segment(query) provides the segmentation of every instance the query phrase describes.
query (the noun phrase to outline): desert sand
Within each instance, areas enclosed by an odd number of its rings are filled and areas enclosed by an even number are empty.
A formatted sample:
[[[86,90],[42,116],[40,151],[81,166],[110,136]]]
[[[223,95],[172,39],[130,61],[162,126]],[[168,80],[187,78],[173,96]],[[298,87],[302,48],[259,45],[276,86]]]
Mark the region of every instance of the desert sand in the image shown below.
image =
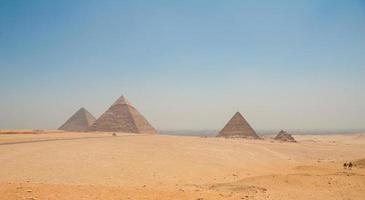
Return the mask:
[[[365,134],[337,135],[293,135],[299,143],[285,143],[268,139],[262,140],[254,140],[158,135],[124,134],[118,133],[116,137],[109,133],[81,133],[50,131],[24,131],[20,134],[13,134],[17,132],[11,130],[9,134],[0,134],[0,200],[34,199],[41,200],[62,199],[66,200],[79,199],[189,199],[197,200],[210,199],[293,199],[299,200],[316,199],[365,199],[365,169],[357,165],[351,170],[343,169],[342,165],[344,161],[352,161],[365,158]]]

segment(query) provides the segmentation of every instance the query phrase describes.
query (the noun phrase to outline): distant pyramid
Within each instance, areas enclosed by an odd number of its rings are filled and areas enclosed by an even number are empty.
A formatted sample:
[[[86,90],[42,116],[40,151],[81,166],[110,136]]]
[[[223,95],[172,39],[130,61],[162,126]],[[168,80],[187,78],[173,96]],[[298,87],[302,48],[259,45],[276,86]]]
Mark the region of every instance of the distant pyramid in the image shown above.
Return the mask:
[[[157,133],[156,131],[149,123],[127,100],[124,96],[121,96],[101,117],[97,119],[93,125],[87,130],[92,131],[115,132],[140,133],[144,133],[153,134]]]
[[[292,135],[283,130],[282,130],[276,135],[277,136],[273,139],[286,142],[296,142],[296,141],[292,136]]]
[[[219,133],[217,136],[218,137],[231,137],[246,138],[259,139],[259,137],[253,129],[239,112],[237,112],[230,120],[225,126]]]
[[[95,122],[96,118],[85,109],[86,108],[81,108],[60,127],[59,130],[72,131],[86,131],[87,128]]]

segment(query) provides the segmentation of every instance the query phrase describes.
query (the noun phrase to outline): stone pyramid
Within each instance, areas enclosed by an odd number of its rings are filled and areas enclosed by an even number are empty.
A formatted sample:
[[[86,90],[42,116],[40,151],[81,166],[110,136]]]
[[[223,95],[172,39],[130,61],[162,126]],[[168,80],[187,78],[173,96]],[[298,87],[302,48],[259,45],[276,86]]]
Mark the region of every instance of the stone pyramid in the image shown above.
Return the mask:
[[[292,136],[292,135],[283,130],[282,130],[273,138],[276,140],[287,142],[296,142],[296,141]]]
[[[94,116],[88,112],[85,108],[81,108],[60,127],[59,130],[72,131],[86,131],[88,127],[94,123],[95,121],[96,120]]]
[[[91,131],[114,132],[138,133],[144,133],[153,134],[158,133],[149,123],[136,109],[136,108],[131,105],[124,96],[121,96],[106,112],[102,114],[88,130]]]
[[[244,138],[259,139],[259,137],[253,129],[239,112],[237,112],[230,120],[225,126],[219,133],[217,136],[218,137],[231,137]]]

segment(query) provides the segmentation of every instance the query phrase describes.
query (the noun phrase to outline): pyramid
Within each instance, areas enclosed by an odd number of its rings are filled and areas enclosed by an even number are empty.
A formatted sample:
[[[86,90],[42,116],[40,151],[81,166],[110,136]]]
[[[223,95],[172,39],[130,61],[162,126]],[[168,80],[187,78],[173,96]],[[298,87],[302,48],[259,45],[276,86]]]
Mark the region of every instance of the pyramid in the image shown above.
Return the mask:
[[[96,118],[85,109],[86,108],[81,108],[60,127],[59,130],[72,131],[86,131],[87,128],[95,122]]]
[[[144,133],[153,134],[158,133],[149,123],[136,109],[136,108],[131,105],[124,96],[121,96],[106,112],[102,114],[88,130],[91,131],[114,132],[138,133]]]
[[[292,135],[283,130],[282,130],[276,135],[277,136],[273,138],[276,140],[277,140],[285,142],[296,142],[296,141],[292,136]]]
[[[231,137],[244,138],[259,139],[259,137],[253,129],[239,112],[237,112],[230,120],[225,126],[219,133],[217,136],[218,137]]]

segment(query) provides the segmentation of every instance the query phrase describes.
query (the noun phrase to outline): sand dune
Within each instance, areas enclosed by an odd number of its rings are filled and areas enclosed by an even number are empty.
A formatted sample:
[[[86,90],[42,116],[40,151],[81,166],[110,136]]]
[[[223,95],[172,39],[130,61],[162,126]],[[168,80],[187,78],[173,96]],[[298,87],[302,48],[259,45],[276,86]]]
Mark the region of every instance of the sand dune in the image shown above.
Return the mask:
[[[113,137],[110,133],[79,133],[63,132],[47,133],[41,134],[0,134],[0,199],[119,199],[365,199],[365,169],[355,167],[351,171],[341,168],[344,161],[357,160],[365,158],[365,134],[339,135],[306,135],[294,136],[299,143],[286,143],[269,140],[252,140],[179,136],[119,134]]]

